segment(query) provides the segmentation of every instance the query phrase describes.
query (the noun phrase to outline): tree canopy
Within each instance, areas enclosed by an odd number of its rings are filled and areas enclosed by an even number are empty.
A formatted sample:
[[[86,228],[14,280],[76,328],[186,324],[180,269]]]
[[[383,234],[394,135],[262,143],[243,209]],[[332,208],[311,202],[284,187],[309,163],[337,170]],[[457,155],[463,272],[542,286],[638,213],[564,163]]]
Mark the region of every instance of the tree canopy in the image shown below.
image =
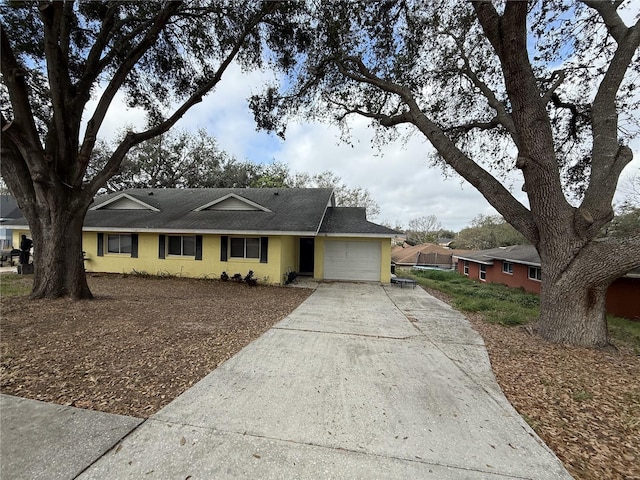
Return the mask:
[[[379,214],[379,207],[368,190],[360,186],[350,187],[335,173],[328,171],[313,175],[305,172],[292,173],[288,165],[281,162],[259,163],[248,160],[240,161],[219,148],[215,139],[202,130],[194,134],[186,131],[170,131],[165,134],[155,137],[132,148],[124,159],[117,174],[107,181],[102,190],[110,192],[131,188],[265,188],[273,187],[290,188],[333,188],[337,205],[348,207],[365,207],[369,217],[373,218]],[[94,157],[88,169],[89,176],[105,162],[110,147],[102,141],[94,150]]]
[[[634,156],[627,143],[638,134],[637,76],[640,71],[638,56],[640,30],[638,2],[585,0],[507,1],[473,1],[469,2],[392,0],[376,2],[319,4],[313,12],[318,30],[302,62],[299,76],[282,90],[273,89],[251,100],[260,127],[282,131],[288,113],[336,119],[344,124],[352,114],[369,118],[382,136],[393,135],[399,125],[410,126],[410,133],[423,135],[436,150],[435,159],[458,173],[483,194],[487,201],[539,251],[543,273],[539,332],[549,340],[595,346],[608,344],[604,306],[605,291],[610,282],[640,264],[640,239],[631,237],[595,241],[601,228],[613,219],[612,202],[619,176]],[[521,204],[502,180],[504,171],[516,170],[522,178],[528,202]],[[603,268],[590,268],[595,262]]]
[[[487,215],[479,215],[472,220],[470,226],[461,230],[450,246],[451,248],[477,250],[489,249],[498,247],[524,244],[528,243],[524,236],[508,223],[501,216]]]
[[[406,233],[407,237],[407,243],[414,245],[426,243],[435,243],[440,235],[440,231],[442,230],[442,224],[435,215],[421,216],[423,217],[414,218],[409,221]]]
[[[638,134],[640,6],[632,0],[454,1],[383,0],[376,2],[262,2],[258,3],[194,2],[20,2],[3,5],[1,22],[2,110],[2,175],[28,220],[42,261],[36,268],[33,296],[90,297],[81,263],[81,224],[93,196],[116,173],[129,149],[166,131],[220,82],[228,66],[236,60],[246,69],[268,66],[284,74],[283,82],[250,99],[258,126],[284,135],[286,122],[300,114],[346,124],[351,114],[369,118],[383,140],[402,125],[429,141],[435,150],[434,159],[462,176],[485,196],[489,203],[539,251],[543,273],[539,332],[549,340],[601,347],[608,344],[604,307],[606,288],[616,278],[640,264],[640,238],[633,236],[598,238],[602,228],[613,219],[613,198],[620,174],[634,156],[627,143]],[[147,127],[129,131],[90,178],[86,174],[104,118],[118,90],[124,92],[130,105],[144,107],[150,115]],[[520,203],[502,180],[504,171],[515,170],[523,179],[528,202]],[[84,124],[83,113],[92,94],[99,100]]]

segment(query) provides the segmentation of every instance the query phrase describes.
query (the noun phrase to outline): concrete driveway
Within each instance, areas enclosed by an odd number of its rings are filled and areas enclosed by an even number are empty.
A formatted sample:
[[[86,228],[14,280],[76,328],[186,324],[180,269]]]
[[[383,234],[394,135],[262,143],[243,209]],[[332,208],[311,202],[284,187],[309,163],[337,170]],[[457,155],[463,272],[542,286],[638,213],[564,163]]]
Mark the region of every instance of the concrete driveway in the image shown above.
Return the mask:
[[[132,432],[76,478],[84,479],[320,479],[331,478],[362,479],[571,479],[559,461],[507,402],[493,378],[484,344],[462,315],[418,288],[414,289],[370,284],[324,283],[294,312]]]

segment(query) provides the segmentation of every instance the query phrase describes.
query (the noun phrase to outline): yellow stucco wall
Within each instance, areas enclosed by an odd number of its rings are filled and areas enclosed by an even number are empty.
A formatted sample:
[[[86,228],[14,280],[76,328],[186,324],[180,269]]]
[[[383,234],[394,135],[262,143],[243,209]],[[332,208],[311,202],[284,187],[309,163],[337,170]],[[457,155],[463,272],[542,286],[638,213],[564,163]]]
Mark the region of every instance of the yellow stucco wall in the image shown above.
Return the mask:
[[[324,279],[324,247],[325,237],[316,237],[314,245],[314,273],[313,278],[319,280]]]
[[[13,230],[12,237],[12,248],[16,249],[20,249],[21,237],[24,233],[28,238],[31,238],[31,234],[29,230]]]
[[[138,258],[132,258],[127,254],[112,254],[105,252],[103,256],[97,256],[97,232],[83,232],[83,249],[85,253],[85,269],[90,272],[124,273],[143,272],[154,275],[168,274],[189,277],[199,277],[218,278],[224,270],[231,276],[236,273],[246,275],[252,269],[256,278],[263,283],[280,284],[284,282],[284,275],[290,267],[294,272],[299,270],[299,237],[291,236],[269,236],[268,263],[260,263],[259,259],[228,259],[227,263],[220,261],[221,236],[217,235],[203,235],[202,261],[187,257],[167,255],[165,259],[158,259],[158,233],[138,234]],[[352,237],[329,237],[343,241],[361,241],[380,242],[381,254],[381,265],[380,278],[382,283],[390,283],[391,239]],[[315,237],[314,256],[314,279],[321,281],[324,277],[324,244],[327,237]],[[30,232],[25,230],[13,230],[13,244],[17,249],[22,233],[30,237]],[[105,246],[108,239],[105,232]]]
[[[392,238],[387,238],[385,239],[381,239],[381,283],[390,283],[391,277],[391,258]]]
[[[168,274],[189,277],[198,277],[219,278],[222,272],[226,271],[229,276],[239,273],[243,276],[253,269],[255,278],[264,283],[276,284],[281,282],[282,275],[281,246],[283,237],[269,237],[268,254],[268,263],[260,263],[259,259],[233,259],[229,257],[225,263],[220,260],[221,237],[217,235],[204,235],[202,246],[202,261],[186,256],[175,256],[167,255],[164,259],[158,258],[158,233],[138,234],[138,258],[133,258],[128,254],[112,254],[105,251],[103,256],[97,256],[97,232],[83,232],[83,246],[87,259],[85,263],[87,271],[100,272],[120,273],[143,272],[154,275]],[[105,232],[105,246],[108,239]]]
[[[299,244],[298,237],[288,236],[280,237],[281,244],[280,253],[280,269],[281,273],[279,282],[283,284],[285,280],[284,276],[289,270],[294,271],[298,271],[298,246]]]

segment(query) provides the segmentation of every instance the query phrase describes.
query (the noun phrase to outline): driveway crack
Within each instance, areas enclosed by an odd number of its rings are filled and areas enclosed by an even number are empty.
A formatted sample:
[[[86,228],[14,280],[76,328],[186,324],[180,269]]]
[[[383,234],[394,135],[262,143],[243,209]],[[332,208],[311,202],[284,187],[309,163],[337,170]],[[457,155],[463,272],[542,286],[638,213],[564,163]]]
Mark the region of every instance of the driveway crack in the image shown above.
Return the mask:
[[[350,332],[329,331],[321,330],[299,328],[283,327],[272,327],[272,330],[280,330],[300,332],[311,333],[316,333],[333,335],[348,336],[383,339],[396,340],[406,340],[410,339],[425,336],[422,334],[417,335],[401,336],[377,335],[373,334],[366,334]]]

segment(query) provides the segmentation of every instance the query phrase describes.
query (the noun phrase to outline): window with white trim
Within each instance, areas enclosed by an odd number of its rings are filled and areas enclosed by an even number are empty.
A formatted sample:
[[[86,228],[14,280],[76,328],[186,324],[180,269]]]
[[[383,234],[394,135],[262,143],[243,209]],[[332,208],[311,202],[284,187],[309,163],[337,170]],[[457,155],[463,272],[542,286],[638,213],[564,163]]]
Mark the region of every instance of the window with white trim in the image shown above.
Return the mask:
[[[195,257],[196,251],[196,245],[195,236],[168,236],[168,254],[175,256],[188,256]]]
[[[232,237],[230,240],[230,257],[233,258],[260,259],[260,237]]]
[[[539,267],[534,267],[530,266],[529,268],[528,266],[528,278],[532,280],[539,281],[541,281],[541,268]]]
[[[508,274],[512,275],[513,273],[513,263],[505,261],[503,261],[502,264],[502,272]]]
[[[107,234],[107,253],[114,254],[132,254],[132,239],[131,234]]]
[[[486,281],[486,265],[482,264],[480,264],[479,269],[479,278],[484,281],[485,279]]]
[[[469,275],[469,261],[465,260],[463,265],[463,269],[464,275]]]

